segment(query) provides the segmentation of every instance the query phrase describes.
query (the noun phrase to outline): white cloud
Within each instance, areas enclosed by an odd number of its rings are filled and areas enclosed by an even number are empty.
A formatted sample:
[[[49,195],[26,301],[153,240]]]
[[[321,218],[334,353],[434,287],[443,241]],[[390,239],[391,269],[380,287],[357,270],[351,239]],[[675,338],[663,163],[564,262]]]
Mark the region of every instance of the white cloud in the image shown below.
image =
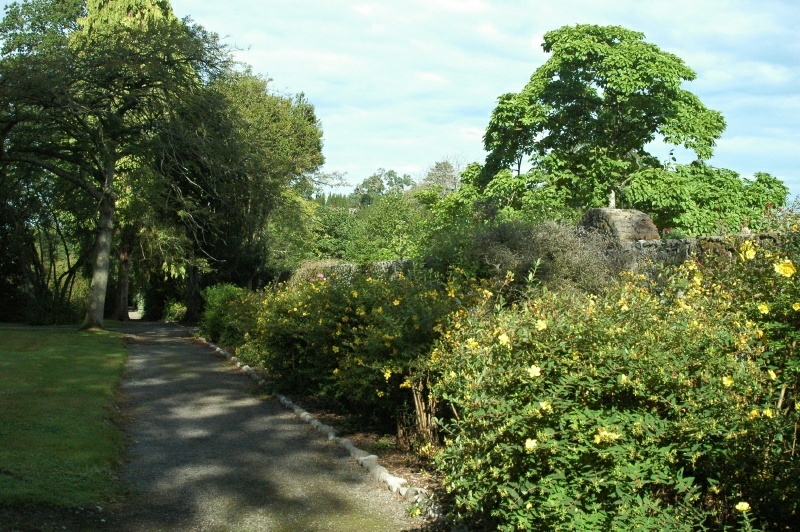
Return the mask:
[[[352,6],[352,10],[359,15],[365,17],[371,17],[375,15],[377,11],[375,4],[357,4]]]
[[[729,126],[712,163],[744,173],[759,170],[772,173],[800,187],[800,140],[792,131],[800,131],[800,37],[794,28],[800,17],[800,4],[790,0],[674,0],[670,2],[563,0],[556,2],[461,0],[321,1],[299,0],[229,0],[225,3],[173,0],[173,8],[179,16],[190,15],[209,29],[231,37],[231,42],[248,49],[238,54],[258,72],[273,77],[272,87],[288,92],[306,92],[324,125],[326,169],[347,171],[349,180],[358,183],[378,168],[426,168],[447,153],[463,154],[468,161],[483,159],[482,135],[499,94],[521,90],[537,67],[547,59],[541,48],[544,33],[564,25],[580,23],[615,24],[645,33],[646,40],[683,58],[698,74],[697,80],[687,85],[706,105],[723,113]]]
[[[491,7],[488,2],[480,0],[426,0],[424,3],[425,7],[442,10],[466,13],[471,13],[487,11]]]
[[[441,74],[433,72],[419,72],[414,75],[417,79],[423,82],[439,85],[444,85],[448,83],[448,78]]]

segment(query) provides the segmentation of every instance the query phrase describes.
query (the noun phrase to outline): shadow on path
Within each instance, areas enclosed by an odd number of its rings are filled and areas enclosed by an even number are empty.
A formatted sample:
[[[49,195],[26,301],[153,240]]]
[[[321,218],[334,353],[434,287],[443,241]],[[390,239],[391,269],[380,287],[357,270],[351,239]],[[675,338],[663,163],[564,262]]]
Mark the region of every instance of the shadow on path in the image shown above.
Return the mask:
[[[405,515],[405,504],[368,476],[336,445],[322,438],[273,399],[263,400],[249,393],[252,381],[224,364],[208,347],[194,343],[187,330],[176,325],[133,323],[127,326],[129,358],[123,389],[126,413],[131,419],[127,427],[130,444],[124,476],[133,493],[116,511],[116,525],[122,530],[403,530],[415,526]]]

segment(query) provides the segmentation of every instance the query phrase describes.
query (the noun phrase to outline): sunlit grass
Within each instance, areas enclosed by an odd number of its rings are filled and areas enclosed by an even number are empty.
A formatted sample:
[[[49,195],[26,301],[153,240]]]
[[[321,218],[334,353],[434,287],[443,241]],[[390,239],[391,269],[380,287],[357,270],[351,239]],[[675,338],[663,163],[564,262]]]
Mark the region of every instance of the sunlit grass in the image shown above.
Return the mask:
[[[68,507],[85,505],[115,498],[121,492],[115,474],[123,444],[122,434],[113,421],[113,400],[123,371],[126,354],[121,335],[113,332],[81,332],[74,329],[31,328],[0,329],[0,505],[39,504]]]

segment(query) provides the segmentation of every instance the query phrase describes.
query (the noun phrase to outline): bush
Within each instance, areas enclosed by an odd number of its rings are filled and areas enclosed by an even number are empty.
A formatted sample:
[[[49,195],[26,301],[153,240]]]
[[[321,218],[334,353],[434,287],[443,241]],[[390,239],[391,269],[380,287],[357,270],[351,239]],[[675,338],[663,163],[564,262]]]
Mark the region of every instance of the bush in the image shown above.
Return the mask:
[[[179,322],[183,320],[187,311],[186,305],[182,302],[172,300],[168,300],[165,305],[164,314],[161,319],[166,322]]]
[[[502,278],[510,271],[519,283],[526,279],[529,272],[534,271],[538,280],[552,289],[575,288],[592,293],[600,291],[611,282],[625,266],[622,254],[616,250],[616,245],[608,237],[570,225],[549,222],[535,225],[521,220],[515,220],[484,228],[475,234],[472,246],[466,253],[467,261],[472,265],[471,269],[483,276]]]
[[[205,288],[202,293],[205,305],[199,324],[200,328],[200,333],[210,340],[231,347],[240,347],[246,340],[246,334],[254,329],[254,316],[256,309],[256,303],[255,296],[252,291],[229,284],[219,284]]]
[[[439,326],[450,313],[468,303],[472,293],[462,290],[456,281],[446,282],[429,271],[415,270],[408,273],[366,274],[353,271],[340,276],[319,274],[311,281],[298,281],[256,294],[259,302],[254,328],[248,331],[246,344],[238,350],[248,363],[257,363],[265,369],[279,389],[333,396],[368,420],[386,425],[401,421],[407,411],[411,414],[422,439],[432,439],[434,406],[429,403],[427,393],[427,377],[421,364],[441,330]]]
[[[498,529],[561,530],[667,530],[720,529],[738,523],[748,528],[750,519],[763,525],[786,526],[797,522],[799,461],[794,457],[795,428],[799,420],[794,401],[784,394],[798,381],[788,381],[763,339],[764,332],[740,310],[741,300],[690,262],[653,285],[648,279],[630,274],[598,295],[577,295],[573,292],[533,292],[513,306],[477,309],[453,317],[429,358],[431,371],[439,376],[434,387],[435,396],[451,403],[454,417],[444,426],[445,444],[436,460],[454,502],[451,517]]]

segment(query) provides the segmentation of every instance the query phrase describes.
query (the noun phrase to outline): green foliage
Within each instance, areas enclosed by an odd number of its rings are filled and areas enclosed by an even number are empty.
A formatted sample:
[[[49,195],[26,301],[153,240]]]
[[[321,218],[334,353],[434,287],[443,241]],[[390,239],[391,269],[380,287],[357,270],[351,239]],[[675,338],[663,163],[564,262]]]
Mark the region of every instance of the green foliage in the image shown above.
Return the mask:
[[[202,293],[205,305],[199,324],[200,328],[200,333],[210,340],[231,347],[237,347],[244,343],[244,333],[252,328],[255,301],[251,291],[229,284],[220,284],[205,288]]]
[[[11,4],[0,26],[3,49],[0,64],[2,112],[0,118],[3,134],[2,164],[21,175],[32,175],[33,168],[80,191],[84,201],[95,205],[96,243],[90,263],[93,277],[85,322],[86,327],[101,327],[109,271],[112,231],[119,189],[136,184],[117,174],[123,161],[134,161],[145,167],[151,162],[154,133],[168,120],[177,102],[199,89],[202,76],[213,76],[228,57],[213,36],[175,17],[167,1],[70,2],[47,2],[36,0]]]
[[[677,229],[691,236],[724,234],[732,232],[739,233],[743,228],[760,229],[766,222],[763,217],[771,210],[785,205],[788,189],[783,183],[769,174],[758,173],[753,181],[744,180],[732,170],[714,168],[698,162],[687,165],[679,165],[672,168],[652,168],[635,173],[624,193],[624,201],[631,207],[647,212],[658,228]]]
[[[171,300],[166,302],[166,303],[162,320],[166,322],[181,322],[186,315],[187,309],[185,303],[179,301]]]
[[[225,311],[240,294],[232,286],[206,290],[207,306],[202,322],[202,330],[238,330],[238,338],[232,342],[240,346],[236,353],[249,363],[261,365],[279,389],[318,393],[337,398],[367,419],[385,426],[401,420],[401,414],[414,408],[411,398],[415,391],[423,395],[427,377],[420,362],[440,333],[439,326],[447,315],[468,302],[454,282],[445,283],[429,272],[415,271],[408,274],[364,273],[317,274],[312,280],[302,280],[259,292],[245,304],[255,311],[255,320],[251,323],[240,320],[233,324],[235,312]]]
[[[373,204],[382,196],[387,193],[400,192],[414,184],[413,180],[408,174],[399,175],[395,170],[387,170],[380,168],[377,172],[373,174],[358,185],[350,196],[351,203],[355,206],[360,207],[366,207]]]
[[[519,290],[531,274],[540,282],[551,289],[568,290],[578,289],[590,293],[600,292],[613,281],[625,266],[624,258],[613,241],[600,234],[587,232],[570,224],[559,224],[552,222],[537,224],[518,219],[485,226],[474,233],[472,244],[465,252],[464,267],[481,277],[501,279],[508,290]]]
[[[94,206],[83,200],[73,189],[41,172],[26,173],[18,169],[7,169],[0,181],[0,285],[0,295],[5,303],[0,311],[0,321],[26,322],[33,324],[76,323],[85,306],[86,284],[83,274],[91,244],[91,224],[85,219],[91,216]]]
[[[173,184],[165,200],[168,206],[165,217],[176,221],[193,240],[190,250],[199,256],[208,255],[214,258],[215,281],[251,285],[264,285],[271,270],[295,263],[305,258],[303,249],[312,232],[311,209],[303,195],[309,174],[322,165],[321,142],[322,132],[312,105],[300,94],[294,98],[278,94],[271,90],[267,79],[245,70],[241,72],[226,72],[207,87],[182,102],[175,117],[161,132],[159,156]]]
[[[478,309],[452,319],[430,358],[431,369],[440,376],[434,388],[436,395],[452,404],[456,417],[446,425],[446,440],[437,461],[455,504],[453,516],[505,530],[606,530],[610,529],[693,530],[703,526],[718,530],[739,520],[736,504],[747,501],[757,524],[793,523],[797,518],[797,464],[792,449],[798,414],[783,385],[796,383],[762,341],[762,330],[740,310],[742,299],[689,262],[674,272],[664,274],[659,284],[631,275],[598,296],[584,296],[561,292],[534,292],[514,306]]]
[[[368,264],[373,262],[393,260],[403,260],[420,257],[424,237],[423,230],[423,212],[413,199],[396,190],[386,194],[377,200],[371,207],[360,212],[358,216],[360,222],[351,237],[348,253],[349,258],[358,264]]]
[[[424,256],[435,258],[440,264],[442,272],[450,267],[457,266],[465,267],[464,253],[472,241],[472,234],[482,222],[477,210],[481,196],[477,188],[469,182],[462,182],[461,186],[454,192],[443,197],[434,191],[423,189],[415,193],[417,200],[426,207],[428,214],[423,225],[426,237]]]
[[[646,144],[657,139],[693,150],[700,159],[708,159],[726,124],[718,112],[708,109],[691,93],[681,88],[682,82],[694,80],[696,74],[679,58],[643,40],[643,34],[615,26],[576,25],[563,27],[545,34],[543,49],[552,55],[532,76],[530,81],[519,94],[507,94],[500,97],[484,138],[485,148],[490,153],[479,184],[486,185],[499,170],[515,166],[519,175],[523,157],[534,156],[533,163],[551,175],[557,188],[567,190],[571,204],[584,207],[605,206],[610,192],[620,190],[634,171],[658,166],[658,161],[644,149]]]
[[[436,189],[440,195],[446,195],[456,190],[460,184],[460,178],[453,163],[448,160],[442,160],[435,163],[427,172],[422,181],[421,185],[423,188]]]
[[[318,257],[330,259],[349,260],[350,242],[358,224],[358,220],[347,207],[338,207],[335,202],[332,206],[325,205],[316,210],[317,224],[315,228],[315,251]]]
[[[533,153],[536,140],[537,127],[544,117],[542,112],[536,107],[529,105],[524,95],[510,93],[502,95],[498,98],[498,104],[492,112],[491,118],[484,137],[484,147],[489,153],[485,166],[479,175],[476,184],[482,187],[486,186],[499,171],[506,169],[514,169],[517,175],[521,174],[522,165],[527,157]]]
[[[525,174],[512,174],[511,170],[505,169],[497,173],[483,190],[483,205],[491,207],[498,219],[506,219],[523,218],[532,222],[557,221],[562,220],[575,221],[579,218],[578,210],[569,207],[569,194],[567,190],[553,185],[549,180],[547,176],[538,171],[533,170]]]
[[[735,247],[735,257],[712,272],[717,282],[725,284],[739,301],[743,312],[765,335],[770,366],[779,376],[779,380],[783,385],[783,405],[792,411],[797,403],[800,380],[800,361],[797,356],[797,344],[800,339],[800,286],[797,279],[796,265],[800,264],[800,231],[797,224],[800,220],[796,213],[791,213],[786,221],[791,224],[789,231],[776,236],[775,240],[767,238],[761,241],[757,239],[745,240]]]
[[[343,208],[335,206],[321,206],[317,211],[318,222],[316,230],[316,256],[321,259],[335,259],[358,264],[369,264],[375,262],[419,258],[423,252],[423,246],[426,235],[424,223],[425,213],[422,206],[416,198],[399,190],[395,189],[375,197],[359,208]]]

